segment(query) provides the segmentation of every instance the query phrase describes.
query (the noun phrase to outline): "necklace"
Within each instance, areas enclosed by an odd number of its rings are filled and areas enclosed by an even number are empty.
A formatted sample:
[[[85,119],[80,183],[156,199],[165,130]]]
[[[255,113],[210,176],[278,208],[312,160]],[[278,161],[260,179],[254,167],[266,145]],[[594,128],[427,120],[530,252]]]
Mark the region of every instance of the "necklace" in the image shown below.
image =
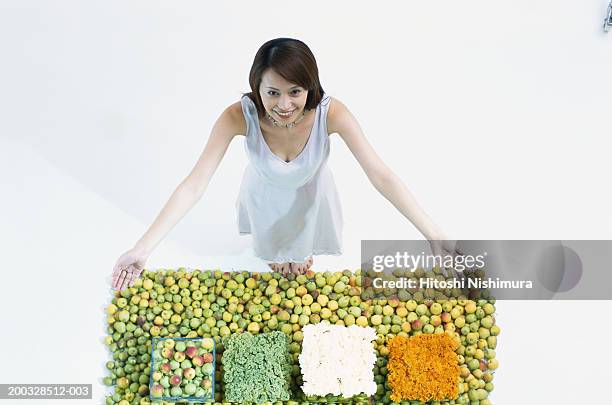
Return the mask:
[[[271,121],[274,126],[281,127],[292,128],[304,119],[305,115],[305,111],[302,111],[302,113],[300,117],[299,117],[294,121],[290,123],[284,124],[276,120],[267,112],[266,111],[266,116],[269,121]]]

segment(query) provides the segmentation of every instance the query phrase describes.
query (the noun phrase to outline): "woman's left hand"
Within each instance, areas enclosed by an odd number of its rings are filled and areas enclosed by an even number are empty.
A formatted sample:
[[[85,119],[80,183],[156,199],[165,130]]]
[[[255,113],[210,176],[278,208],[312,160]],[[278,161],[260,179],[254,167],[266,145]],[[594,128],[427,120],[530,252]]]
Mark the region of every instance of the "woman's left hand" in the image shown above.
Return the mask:
[[[430,239],[429,242],[431,250],[434,255],[450,255],[452,256],[463,255],[463,253],[457,249],[457,241],[443,238],[437,238],[435,239]]]
[[[448,239],[444,236],[440,237],[436,237],[435,239],[429,239],[429,242],[432,253],[436,256],[452,256],[453,258],[464,255],[462,251],[458,249],[456,240],[452,240]],[[445,268],[443,268],[442,271],[445,275],[449,275],[448,274]],[[451,268],[452,272],[455,271]],[[456,272],[454,275],[456,276]]]

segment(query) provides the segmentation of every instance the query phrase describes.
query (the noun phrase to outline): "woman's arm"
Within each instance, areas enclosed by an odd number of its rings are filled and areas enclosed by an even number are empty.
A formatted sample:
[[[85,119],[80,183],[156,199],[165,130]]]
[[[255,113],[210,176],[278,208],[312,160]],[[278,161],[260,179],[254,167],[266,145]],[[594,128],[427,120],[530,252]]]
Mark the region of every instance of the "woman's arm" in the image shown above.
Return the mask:
[[[376,153],[365,137],[357,121],[345,105],[336,99],[332,99],[328,113],[328,133],[338,133],[344,141],[366,174],[373,186],[390,202],[430,241],[444,239],[444,234],[418,204],[415,199],[399,177],[392,172]]]
[[[245,133],[246,124],[242,112],[241,103],[237,102],[226,108],[214,124],[211,134],[201,155],[191,172],[177,187],[153,223],[136,244],[135,248],[148,256],[170,231],[198,201],[205,191],[213,174],[216,170],[234,136]]]

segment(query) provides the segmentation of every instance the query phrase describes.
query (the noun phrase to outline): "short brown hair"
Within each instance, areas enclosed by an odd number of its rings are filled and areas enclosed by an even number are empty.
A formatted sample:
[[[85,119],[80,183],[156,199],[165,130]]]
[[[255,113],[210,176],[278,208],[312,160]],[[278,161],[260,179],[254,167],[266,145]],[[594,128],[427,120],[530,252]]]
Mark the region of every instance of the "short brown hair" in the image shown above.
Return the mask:
[[[314,55],[306,44],[299,40],[288,38],[278,38],[266,42],[260,47],[255,56],[249,75],[250,93],[245,93],[255,104],[261,117],[264,113],[264,107],[259,92],[262,76],[269,67],[286,80],[302,87],[308,91],[305,109],[309,110],[316,108],[323,96],[324,92],[320,83],[317,64]]]

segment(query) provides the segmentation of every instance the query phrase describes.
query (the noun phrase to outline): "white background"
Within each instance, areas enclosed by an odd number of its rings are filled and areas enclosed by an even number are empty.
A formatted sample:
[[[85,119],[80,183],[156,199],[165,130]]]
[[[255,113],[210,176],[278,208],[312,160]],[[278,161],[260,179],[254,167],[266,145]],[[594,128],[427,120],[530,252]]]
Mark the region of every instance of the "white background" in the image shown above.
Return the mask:
[[[146,230],[173,191],[194,165],[220,112],[248,90],[248,72],[255,53],[263,42],[281,35],[305,40],[317,58],[324,90],[348,105],[381,158],[402,178],[424,208],[451,237],[462,239],[612,239],[612,197],[608,182],[612,107],[612,34],[604,35],[601,28],[607,4],[605,0],[391,2],[321,1],[297,2],[15,1],[0,0],[0,150],[2,278],[0,352],[0,383],[94,383],[94,400],[83,403],[103,403],[105,389],[101,383],[108,354],[102,342],[105,330],[103,309],[111,297],[109,287],[112,265]],[[565,404],[608,401],[612,302],[503,302],[498,305],[500,367],[495,379],[494,403]],[[202,200],[172,231],[149,259],[150,268],[180,267],[266,269],[249,251],[250,239],[238,236],[233,207],[246,160],[241,137],[232,144]],[[421,235],[372,187],[341,139],[332,135],[331,165],[341,195],[345,217],[344,256],[315,259],[315,270],[357,268],[361,239],[416,239]]]

